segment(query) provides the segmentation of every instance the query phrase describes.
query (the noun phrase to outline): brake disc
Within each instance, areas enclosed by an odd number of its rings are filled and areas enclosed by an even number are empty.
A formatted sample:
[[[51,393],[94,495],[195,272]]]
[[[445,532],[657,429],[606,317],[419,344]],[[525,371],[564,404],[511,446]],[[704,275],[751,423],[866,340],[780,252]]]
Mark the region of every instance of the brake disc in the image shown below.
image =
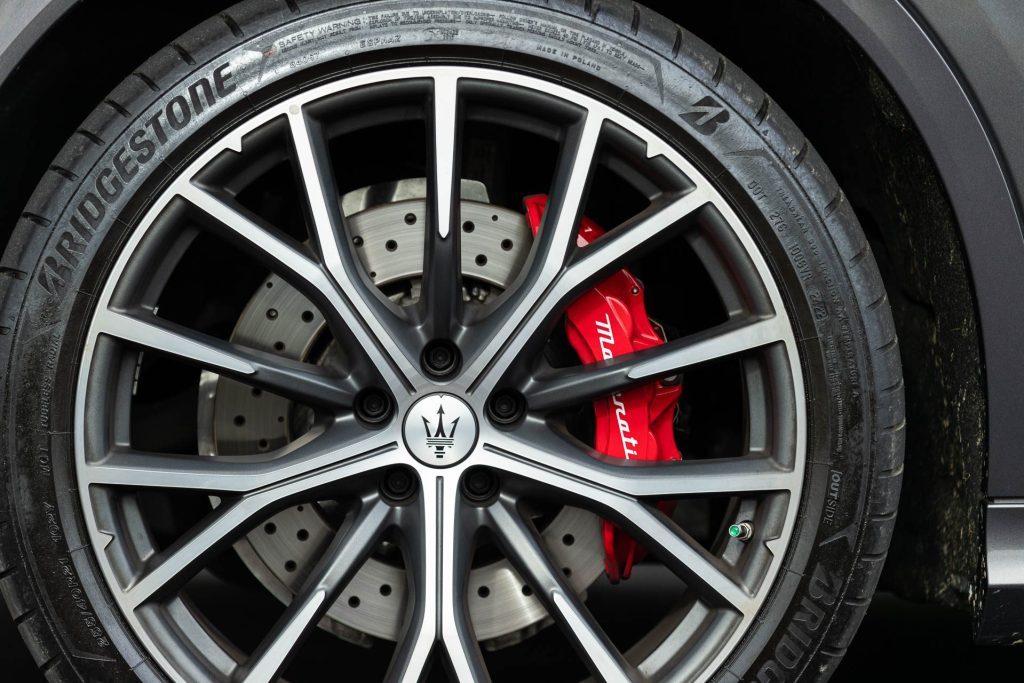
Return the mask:
[[[370,278],[400,305],[410,305],[418,299],[423,268],[426,180],[412,179],[349,192],[340,200],[356,251]],[[200,448],[204,454],[236,454],[271,451],[285,446],[300,434],[309,415],[286,399],[204,371],[201,379],[199,413]],[[522,214],[492,205],[481,182],[462,181],[461,244],[464,298],[486,301],[507,287],[528,257],[533,233]],[[288,604],[304,577],[334,535],[337,527],[326,504],[305,504],[281,511],[234,546],[249,571],[278,599]],[[328,362],[332,350],[318,351],[317,341],[326,333],[324,319],[308,299],[283,280],[271,274],[257,289],[237,322],[230,340],[246,346],[308,361]],[[355,576],[319,625],[353,642],[368,644],[371,636],[397,641],[403,618],[407,586],[404,570],[382,548]],[[469,609],[477,638],[490,648],[506,646],[531,635],[548,621],[547,612],[504,558],[472,569],[469,581]],[[541,531],[551,553],[577,592],[582,593],[604,570],[600,519],[577,508],[563,507]]]

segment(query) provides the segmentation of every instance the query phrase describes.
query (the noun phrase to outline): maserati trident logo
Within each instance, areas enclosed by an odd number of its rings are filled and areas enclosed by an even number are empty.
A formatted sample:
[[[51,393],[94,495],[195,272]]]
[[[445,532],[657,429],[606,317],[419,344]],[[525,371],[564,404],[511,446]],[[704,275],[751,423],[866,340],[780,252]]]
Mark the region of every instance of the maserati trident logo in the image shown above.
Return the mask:
[[[456,418],[450,422],[449,431],[445,433],[444,412],[443,405],[439,405],[437,411],[436,429],[432,430],[431,422],[425,417],[422,418],[426,433],[426,444],[434,449],[437,458],[444,458],[446,449],[450,449],[454,447],[456,430],[460,418]]]
[[[404,420],[403,433],[407,448],[422,463],[437,467],[445,467],[458,463],[470,454],[477,439],[477,422],[469,406],[459,398],[451,394],[439,393],[429,395],[414,403]]]

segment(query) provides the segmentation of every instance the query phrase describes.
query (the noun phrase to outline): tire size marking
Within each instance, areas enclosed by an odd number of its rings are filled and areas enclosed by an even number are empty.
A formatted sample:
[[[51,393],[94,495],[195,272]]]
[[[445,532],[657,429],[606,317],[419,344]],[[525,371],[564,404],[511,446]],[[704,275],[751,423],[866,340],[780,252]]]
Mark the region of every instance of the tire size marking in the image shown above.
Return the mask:
[[[83,626],[90,636],[97,647],[106,648],[110,646],[110,642],[94,613],[90,610],[90,606],[75,572],[72,560],[68,557],[59,557],[58,561],[61,575],[69,592],[69,595],[77,610]]]

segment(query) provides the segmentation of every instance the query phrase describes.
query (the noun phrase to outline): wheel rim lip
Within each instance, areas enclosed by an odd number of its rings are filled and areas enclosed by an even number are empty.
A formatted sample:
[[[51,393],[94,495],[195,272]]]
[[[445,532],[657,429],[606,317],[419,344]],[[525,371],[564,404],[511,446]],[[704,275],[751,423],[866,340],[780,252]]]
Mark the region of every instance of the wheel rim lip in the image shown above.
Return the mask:
[[[647,142],[660,141],[663,146],[649,149],[649,156],[664,155],[689,178],[710,182],[686,157],[645,126],[607,104],[575,90],[537,77],[484,67],[432,66],[395,68],[357,75],[320,85],[267,108],[242,123],[208,147],[178,175],[148,209],[123,246],[97,300],[95,311],[108,307],[130,259],[158,217],[176,195],[176,187],[186,182],[225,149],[241,150],[243,136],[290,112],[346,90],[388,82],[437,77],[440,73],[456,79],[491,81],[539,91],[598,112],[607,120],[631,130],[644,130]],[[773,590],[787,549],[792,543],[797,510],[802,499],[807,460],[807,424],[804,381],[792,320],[776,282],[748,228],[732,208],[727,198],[710,184],[716,205],[759,271],[776,313],[788,321],[784,355],[788,365],[797,427],[794,432],[794,484],[790,493],[781,534],[772,551],[773,556],[758,593],[758,607],[740,619],[713,659],[704,668],[698,680],[707,679],[724,663],[753,623],[759,609]],[[86,466],[86,402],[89,380],[100,335],[93,317],[86,336],[74,399],[74,438],[75,470],[87,531],[94,547],[103,548],[111,537],[100,530],[90,494],[91,481]],[[183,680],[133,609],[127,607],[121,596],[120,581],[103,551],[94,553],[108,588],[133,631],[165,672],[179,680]],[[485,415],[485,399],[460,376],[445,385],[446,393],[462,395],[475,415]],[[437,385],[412,387],[397,393],[396,414],[403,416],[419,398],[417,392],[437,393]],[[471,456],[447,468],[447,477],[458,477],[469,468],[478,464]],[[479,421],[477,444],[496,431],[485,418]],[[437,469],[412,461],[424,482],[438,473]],[[646,663],[654,659],[653,654],[640,665],[642,672]]]

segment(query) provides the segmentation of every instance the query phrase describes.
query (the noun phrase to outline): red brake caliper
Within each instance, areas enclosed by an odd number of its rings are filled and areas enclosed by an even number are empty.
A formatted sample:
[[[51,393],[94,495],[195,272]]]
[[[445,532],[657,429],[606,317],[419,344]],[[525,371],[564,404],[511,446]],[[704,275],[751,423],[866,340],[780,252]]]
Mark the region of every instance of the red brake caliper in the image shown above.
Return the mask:
[[[642,285],[627,269],[617,272],[578,299],[567,308],[566,329],[568,340],[583,363],[593,363],[664,344],[664,338],[654,328],[646,312]],[[682,388],[678,385],[667,385],[655,382],[635,387],[594,402],[596,428],[594,446],[600,453],[630,460],[677,460],[681,458],[673,433],[675,409]],[[606,572],[613,582],[629,577],[633,564],[642,558],[644,550],[612,523],[605,520],[603,527]],[[524,200],[528,222],[536,235],[547,201],[547,195],[534,195]],[[604,230],[585,216],[581,222],[577,240],[578,246],[585,246],[604,234]]]

